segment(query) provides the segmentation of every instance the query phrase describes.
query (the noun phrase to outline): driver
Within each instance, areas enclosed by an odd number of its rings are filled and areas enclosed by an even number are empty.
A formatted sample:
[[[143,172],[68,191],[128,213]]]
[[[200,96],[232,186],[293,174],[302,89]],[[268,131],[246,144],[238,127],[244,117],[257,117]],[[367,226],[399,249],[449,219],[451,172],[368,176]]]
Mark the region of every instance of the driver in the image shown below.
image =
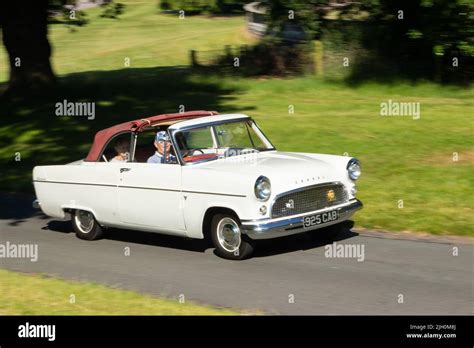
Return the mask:
[[[172,145],[169,136],[166,131],[159,131],[156,135],[154,143],[156,150],[155,154],[148,158],[147,163],[177,163],[177,160],[175,156],[171,154]]]
[[[128,162],[130,157],[129,148],[130,150],[130,143],[128,139],[122,138],[116,142],[114,148],[116,152],[118,154],[109,161],[111,162]]]

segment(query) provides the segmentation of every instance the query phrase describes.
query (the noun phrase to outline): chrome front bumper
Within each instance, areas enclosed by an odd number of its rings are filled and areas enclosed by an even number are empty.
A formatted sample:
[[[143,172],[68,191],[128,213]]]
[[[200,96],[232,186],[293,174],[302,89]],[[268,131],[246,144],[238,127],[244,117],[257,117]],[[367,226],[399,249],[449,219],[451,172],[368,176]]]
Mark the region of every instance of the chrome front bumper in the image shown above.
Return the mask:
[[[243,220],[241,224],[241,232],[253,239],[267,239],[281,237],[313,230],[322,228],[348,220],[357,210],[362,209],[363,203],[356,199],[350,201],[344,205],[319,210],[293,217],[273,219],[267,219],[247,221]],[[339,210],[339,219],[336,221],[332,221],[308,228],[303,228],[303,221],[305,217],[334,210]]]

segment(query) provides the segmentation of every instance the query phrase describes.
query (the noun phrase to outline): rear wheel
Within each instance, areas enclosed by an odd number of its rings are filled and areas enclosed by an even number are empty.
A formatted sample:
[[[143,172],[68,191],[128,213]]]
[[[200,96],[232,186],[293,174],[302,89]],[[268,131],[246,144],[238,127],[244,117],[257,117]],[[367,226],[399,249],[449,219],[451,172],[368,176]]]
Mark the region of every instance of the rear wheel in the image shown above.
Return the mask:
[[[78,238],[86,240],[94,240],[102,238],[104,233],[103,229],[99,224],[92,213],[88,211],[82,210],[74,210],[72,213],[72,224]]]
[[[213,217],[211,225],[211,235],[213,243],[216,249],[216,254],[222,258],[234,260],[241,260],[250,257],[254,250],[252,241],[247,236],[242,234],[240,228],[240,222],[236,216],[229,214],[218,214]]]

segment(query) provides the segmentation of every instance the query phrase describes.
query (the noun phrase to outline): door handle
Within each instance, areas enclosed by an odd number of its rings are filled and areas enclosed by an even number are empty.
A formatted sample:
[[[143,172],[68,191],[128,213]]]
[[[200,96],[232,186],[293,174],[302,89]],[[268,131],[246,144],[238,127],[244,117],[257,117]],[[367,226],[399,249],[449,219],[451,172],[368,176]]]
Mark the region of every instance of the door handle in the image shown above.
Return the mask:
[[[131,170],[131,168],[120,168],[120,173],[126,172]]]

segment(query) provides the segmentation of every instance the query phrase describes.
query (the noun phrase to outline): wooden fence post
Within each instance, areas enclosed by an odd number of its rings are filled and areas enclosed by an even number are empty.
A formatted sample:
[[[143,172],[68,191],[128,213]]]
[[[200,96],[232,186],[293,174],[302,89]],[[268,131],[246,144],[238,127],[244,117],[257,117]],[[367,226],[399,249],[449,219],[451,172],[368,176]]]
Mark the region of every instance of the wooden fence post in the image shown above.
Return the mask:
[[[195,50],[190,50],[190,54],[191,66],[193,67],[197,67],[198,65],[197,57],[196,52]]]
[[[315,62],[316,74],[317,76],[322,78],[324,75],[324,66],[323,61],[324,57],[323,46],[323,42],[320,40],[315,40],[315,57],[314,55]]]

